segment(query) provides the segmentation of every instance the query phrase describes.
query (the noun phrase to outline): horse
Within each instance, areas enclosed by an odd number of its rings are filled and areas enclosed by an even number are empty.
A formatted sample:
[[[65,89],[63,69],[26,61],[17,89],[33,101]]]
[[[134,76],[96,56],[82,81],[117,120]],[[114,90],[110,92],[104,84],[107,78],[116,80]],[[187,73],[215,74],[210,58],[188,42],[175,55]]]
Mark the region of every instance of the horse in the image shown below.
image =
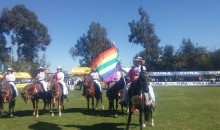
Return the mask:
[[[4,112],[4,105],[7,100],[9,107],[8,113],[10,117],[13,117],[14,110],[16,99],[15,101],[15,97],[13,97],[13,91],[9,84],[9,83],[2,82],[1,84],[0,97],[0,113],[3,114]]]
[[[126,81],[124,76],[123,76],[117,81],[115,81],[111,83],[110,84],[107,90],[106,96],[107,96],[109,103],[109,110],[114,110],[112,111],[116,114],[114,115],[117,116],[118,109],[118,105],[119,101],[120,100],[123,93],[122,90],[123,92],[124,85],[126,85]],[[122,112],[123,114],[123,106],[121,103]],[[115,102],[115,107],[114,105]]]
[[[92,101],[92,107],[93,111],[95,109],[94,106],[94,98],[96,98],[96,110],[97,108],[99,103],[101,103],[102,105],[102,109],[104,109],[104,105],[102,104],[102,94],[98,93],[94,85],[94,82],[89,75],[86,75],[85,77],[84,75],[84,79],[83,83],[84,87],[82,88],[85,90],[83,90],[85,93],[85,97],[87,101],[87,107],[89,111],[90,99],[91,97]]]
[[[146,125],[147,124],[143,123],[142,115],[144,112],[144,121],[151,121],[151,124],[153,127],[152,109],[153,111],[151,103],[149,103],[148,92],[149,78],[147,75],[147,71],[143,70],[141,70],[140,74],[137,80],[132,83],[128,91],[128,102],[129,112],[128,119],[127,123],[126,130],[129,130],[129,127],[131,120],[132,115],[134,110],[137,109],[139,110],[139,116],[140,130],[142,130],[143,127],[146,127]]]
[[[39,117],[39,112],[38,105],[39,99],[43,99],[44,105],[43,110],[45,111],[47,103],[47,97],[46,93],[43,89],[41,85],[37,83],[35,83],[26,85],[25,86],[22,91],[23,92],[20,92],[22,98],[26,104],[27,104],[30,99],[32,101],[33,109],[33,116],[38,117]]]
[[[52,116],[54,116],[55,108],[55,103],[57,100],[58,106],[58,112],[60,117],[62,115],[61,110],[64,109],[64,103],[63,90],[61,84],[56,81],[55,79],[51,79],[50,81],[50,85],[49,89],[50,87],[51,99],[52,97],[51,101],[52,105],[52,111],[51,109],[52,113]]]

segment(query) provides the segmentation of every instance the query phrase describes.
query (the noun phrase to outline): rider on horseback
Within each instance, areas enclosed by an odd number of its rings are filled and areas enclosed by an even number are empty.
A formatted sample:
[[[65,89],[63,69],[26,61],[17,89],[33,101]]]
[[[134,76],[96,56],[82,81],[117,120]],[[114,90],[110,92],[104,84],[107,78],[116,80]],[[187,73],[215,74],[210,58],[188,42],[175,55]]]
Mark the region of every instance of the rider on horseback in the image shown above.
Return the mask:
[[[67,87],[64,81],[64,73],[60,70],[62,69],[59,65],[57,68],[57,71],[54,76],[55,80],[62,86],[63,92],[63,98],[69,99],[67,98],[68,92]]]
[[[37,73],[35,78],[36,78],[37,83],[41,84],[42,88],[43,88],[44,92],[47,92],[47,84],[44,80],[45,76],[45,74],[42,67],[41,66],[37,69]]]
[[[124,93],[121,100],[122,102],[121,101],[122,105],[128,104],[127,103],[127,95],[129,87],[137,80],[141,71],[142,57],[137,57],[135,60],[135,65],[133,66],[132,67],[129,71],[128,74],[129,81],[128,81],[129,83],[128,84],[124,86]],[[146,70],[145,66],[142,66],[144,71],[145,70]]]
[[[9,83],[9,85],[13,92],[13,98],[17,97],[18,95],[18,91],[16,86],[14,82],[15,82],[15,78],[16,80],[14,73],[13,75],[13,71],[12,68],[8,68],[7,71],[8,72],[4,75],[3,80],[3,82],[5,82]]]
[[[122,104],[127,103],[126,100],[127,102],[127,97],[128,89],[137,79],[138,78],[141,71],[141,66],[143,67],[143,70],[146,70],[146,67],[141,65],[142,64],[142,57],[137,57],[135,60],[135,64],[136,62],[135,66],[134,66],[130,69],[128,73],[129,81],[128,85],[126,85],[124,89],[124,93],[122,99]],[[150,101],[154,108],[155,106],[155,97],[153,89],[153,88],[149,83],[148,87],[149,91],[144,93],[148,93],[150,97]]]
[[[95,90],[99,90],[97,92],[101,95],[102,94],[102,90],[101,85],[98,80],[99,79],[99,75],[94,68],[90,74],[90,76],[94,82],[95,88],[99,88]]]

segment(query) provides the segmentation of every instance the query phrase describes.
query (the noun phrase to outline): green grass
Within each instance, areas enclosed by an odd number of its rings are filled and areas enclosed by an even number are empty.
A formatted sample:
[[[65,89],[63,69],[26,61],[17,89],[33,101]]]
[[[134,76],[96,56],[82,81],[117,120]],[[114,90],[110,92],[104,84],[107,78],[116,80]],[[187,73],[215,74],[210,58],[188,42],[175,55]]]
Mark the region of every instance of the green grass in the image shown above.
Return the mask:
[[[156,130],[216,130],[220,128],[220,87],[155,87],[154,89],[157,103],[156,110],[154,113],[154,120],[155,126],[153,127],[149,126],[143,129]],[[59,130],[63,129],[68,130],[68,129],[75,130],[121,130],[125,129],[127,115],[122,116],[120,112],[118,117],[114,117],[108,110],[108,104],[107,99],[105,96],[105,90],[103,95],[103,99],[105,110],[101,110],[101,105],[98,110],[92,111],[93,110],[87,111],[85,98],[81,96],[82,90],[74,90],[69,93],[69,97],[70,101],[68,102],[65,101],[65,110],[60,118],[57,113],[53,118],[49,112],[49,111],[44,112],[40,110],[40,117],[36,118],[32,116],[32,107],[31,103],[25,104],[22,100],[20,94],[17,99],[14,116],[12,118],[4,116],[0,117],[0,130],[8,129],[11,130],[26,130],[30,129],[37,130]],[[130,129],[133,130],[139,130],[138,121],[138,113],[136,113],[132,118]],[[41,101],[40,106],[41,110],[43,104]],[[5,111],[9,110],[5,107]]]

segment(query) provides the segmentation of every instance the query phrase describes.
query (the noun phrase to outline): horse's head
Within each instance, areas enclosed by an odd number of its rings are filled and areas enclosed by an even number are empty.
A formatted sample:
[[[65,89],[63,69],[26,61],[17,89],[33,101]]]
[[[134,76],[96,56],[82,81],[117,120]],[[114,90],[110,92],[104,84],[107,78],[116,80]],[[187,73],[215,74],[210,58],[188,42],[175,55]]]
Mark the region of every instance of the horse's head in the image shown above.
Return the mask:
[[[146,92],[147,94],[148,90],[149,82],[149,78],[148,74],[146,70],[142,70],[139,75],[139,78],[138,79],[140,83],[140,85],[142,89],[142,91]]]
[[[49,88],[51,92],[51,94],[53,97],[57,97],[59,95],[60,87],[58,83],[55,79],[51,79],[50,82]]]
[[[24,87],[22,92],[20,92],[21,96],[25,103],[28,103],[29,100],[34,97],[39,90],[39,85],[35,84],[29,84]]]
[[[84,80],[83,85],[87,87],[91,86],[91,85],[93,82],[90,76],[88,75],[87,74],[84,78]]]
[[[24,91],[25,92],[20,92],[21,96],[25,103],[29,103],[28,102],[30,98],[30,96],[28,92]]]
[[[5,98],[11,96],[9,95],[13,95],[12,94],[9,84],[5,83],[2,83],[2,87],[0,92],[2,97]]]

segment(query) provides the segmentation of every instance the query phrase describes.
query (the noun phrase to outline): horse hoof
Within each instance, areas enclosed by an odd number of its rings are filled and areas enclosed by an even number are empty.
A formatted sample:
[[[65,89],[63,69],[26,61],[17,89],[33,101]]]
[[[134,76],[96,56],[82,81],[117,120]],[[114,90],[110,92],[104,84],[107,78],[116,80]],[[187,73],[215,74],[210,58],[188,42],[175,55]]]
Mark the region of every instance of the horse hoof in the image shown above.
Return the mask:
[[[154,126],[154,123],[152,123],[151,126]]]
[[[36,115],[37,119],[39,116],[40,115]]]
[[[102,105],[102,109],[104,110],[104,105]]]
[[[144,127],[146,127],[146,124],[141,125]]]
[[[53,112],[51,116],[54,116],[54,114]]]
[[[13,117],[13,114],[10,114],[10,117]]]
[[[119,115],[115,114],[115,118],[116,117]]]

